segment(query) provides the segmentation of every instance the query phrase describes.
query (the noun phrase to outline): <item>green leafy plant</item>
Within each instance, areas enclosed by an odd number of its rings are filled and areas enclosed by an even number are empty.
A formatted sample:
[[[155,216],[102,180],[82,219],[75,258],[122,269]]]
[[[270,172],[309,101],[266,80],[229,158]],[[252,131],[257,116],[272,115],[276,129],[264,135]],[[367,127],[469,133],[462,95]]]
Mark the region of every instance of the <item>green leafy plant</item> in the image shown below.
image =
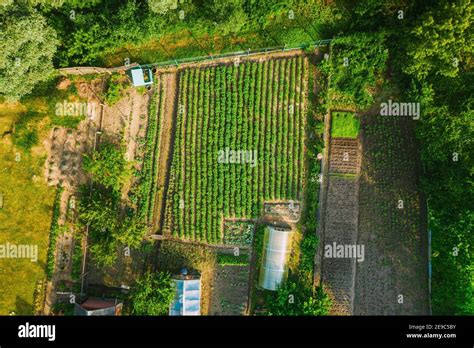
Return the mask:
[[[237,256],[236,256],[232,254],[218,254],[217,257],[217,263],[222,266],[245,266],[249,265],[249,255],[245,254],[241,254]]]
[[[351,112],[332,112],[331,137],[357,138],[360,127],[360,120]]]
[[[131,169],[125,158],[122,150],[113,144],[106,142],[107,143],[100,144],[98,149],[90,155],[84,155],[83,166],[84,170],[94,176],[94,180],[107,188],[110,188],[116,191],[120,191],[121,187],[130,179],[131,173]]]
[[[56,189],[56,193],[53,205],[53,209],[52,220],[50,230],[49,244],[47,256],[47,262],[46,273],[48,280],[51,280],[55,270],[55,265],[56,261],[55,257],[56,251],[57,238],[59,234],[60,230],[59,220],[60,210],[60,202],[63,189],[61,186]]]
[[[130,295],[131,301],[132,314],[137,315],[165,315],[168,313],[170,306],[175,294],[174,284],[169,274],[164,272],[158,272],[156,273],[148,272],[141,276],[137,281],[132,290]]]

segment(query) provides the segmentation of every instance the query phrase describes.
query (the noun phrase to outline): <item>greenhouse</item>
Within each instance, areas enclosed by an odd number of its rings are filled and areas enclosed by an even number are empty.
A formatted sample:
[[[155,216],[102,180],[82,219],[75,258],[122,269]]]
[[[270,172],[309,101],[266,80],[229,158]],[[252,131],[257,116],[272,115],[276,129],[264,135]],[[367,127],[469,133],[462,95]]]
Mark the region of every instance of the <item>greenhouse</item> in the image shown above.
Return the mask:
[[[263,245],[263,251],[262,264],[259,277],[259,286],[265,289],[274,291],[284,284],[288,276],[288,261],[291,250],[291,246],[292,230],[286,228],[267,226],[264,236]]]
[[[175,283],[175,297],[170,307],[169,315],[174,316],[200,315],[201,286],[200,277],[179,276],[179,279],[172,279]]]

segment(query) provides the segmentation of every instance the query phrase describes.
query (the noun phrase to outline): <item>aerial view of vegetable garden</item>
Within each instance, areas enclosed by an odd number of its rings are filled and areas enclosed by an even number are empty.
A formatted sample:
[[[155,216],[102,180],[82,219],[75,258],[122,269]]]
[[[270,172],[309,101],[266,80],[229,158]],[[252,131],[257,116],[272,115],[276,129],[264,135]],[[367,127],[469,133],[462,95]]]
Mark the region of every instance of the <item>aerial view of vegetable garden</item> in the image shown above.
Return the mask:
[[[0,305],[0,322],[5,315],[86,316],[99,315],[154,316],[389,316],[470,315],[474,314],[473,200],[473,104],[474,6],[470,0],[442,1],[208,0],[5,0],[0,2]]]

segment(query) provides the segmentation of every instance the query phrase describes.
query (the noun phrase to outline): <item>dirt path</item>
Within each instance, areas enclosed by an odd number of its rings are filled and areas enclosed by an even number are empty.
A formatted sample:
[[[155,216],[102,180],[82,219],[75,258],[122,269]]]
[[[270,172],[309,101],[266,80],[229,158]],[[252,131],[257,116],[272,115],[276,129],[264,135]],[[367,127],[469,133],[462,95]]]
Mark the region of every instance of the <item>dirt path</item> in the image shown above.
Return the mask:
[[[128,107],[128,113],[124,114],[127,116],[125,135],[125,141],[127,145],[126,152],[126,159],[129,161],[134,161],[138,146],[137,140],[140,136],[144,136],[146,121],[143,116],[147,115],[148,111],[147,109],[149,100],[148,94],[139,94],[136,89],[131,89],[129,92],[129,97],[127,105]]]
[[[172,72],[160,75],[162,88],[159,92],[164,94],[162,99],[164,103],[160,104],[162,119],[158,121],[161,122],[159,138],[159,152],[156,159],[158,166],[156,182],[157,188],[157,193],[155,199],[153,219],[153,231],[161,231],[163,226],[164,218],[167,189],[169,181],[169,175],[174,141],[175,127],[175,117],[177,90],[177,76],[176,72]]]

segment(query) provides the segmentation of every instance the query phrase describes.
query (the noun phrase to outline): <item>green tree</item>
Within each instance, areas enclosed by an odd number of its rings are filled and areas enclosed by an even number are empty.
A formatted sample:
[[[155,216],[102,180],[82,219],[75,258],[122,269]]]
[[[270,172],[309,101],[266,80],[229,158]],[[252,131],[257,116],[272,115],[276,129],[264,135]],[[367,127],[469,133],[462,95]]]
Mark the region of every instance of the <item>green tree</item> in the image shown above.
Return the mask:
[[[302,314],[310,316],[318,316],[327,315],[332,304],[332,302],[326,292],[320,287],[319,287],[314,290],[314,294],[305,301],[304,302],[302,308]]]
[[[207,18],[211,20],[215,26],[215,28],[220,34],[225,35],[232,33],[238,33],[248,20],[247,15],[242,6],[243,4],[241,0],[212,0],[205,3],[203,10]]]
[[[104,187],[113,189],[115,191],[119,192],[124,184],[130,179],[131,173],[131,169],[126,160],[122,151],[113,144],[109,143],[103,143],[99,148],[90,155],[85,154],[83,164],[84,170],[93,176],[94,182],[97,182],[103,185]]]
[[[332,44],[332,55],[330,61],[324,64],[330,65],[331,84],[330,93],[332,100],[333,107],[340,107],[355,106],[361,109],[366,108],[374,102],[374,97],[376,90],[383,78],[387,66],[388,54],[388,50],[385,45],[385,34],[382,32],[378,33],[359,33],[348,36],[335,39]]]
[[[110,266],[115,262],[117,255],[117,242],[116,237],[117,231],[120,227],[118,219],[118,198],[117,194],[102,186],[96,185],[90,193],[88,189],[84,187],[78,207],[79,217],[79,222],[82,227],[88,226],[89,236],[89,249],[95,264],[102,266]]]
[[[15,101],[28,94],[32,91],[35,85],[42,81],[48,80],[52,76],[54,72],[52,60],[58,44],[55,31],[49,27],[44,17],[38,13],[27,9],[23,7],[14,7],[6,11],[0,12],[0,25],[2,36],[0,43],[0,84],[0,96],[4,96],[8,101]]]
[[[147,272],[139,279],[137,281],[131,292],[132,312],[135,315],[165,315],[168,313],[170,306],[175,294],[174,285],[169,273],[161,272],[154,273],[150,272]]]
[[[117,258],[117,251],[120,246],[126,246],[132,248],[139,248],[147,227],[134,210],[129,208],[126,202],[121,201],[121,191],[124,184],[130,179],[131,169],[124,157],[123,151],[112,143],[104,142],[98,150],[89,155],[85,155],[83,164],[84,170],[93,176],[93,190],[91,191],[87,188],[83,189],[79,206],[79,221],[82,226],[88,226],[89,232],[90,249],[94,262],[101,266],[111,266]]]
[[[80,219],[83,224],[93,226],[95,230],[101,231],[104,230],[114,230],[117,226],[117,209],[118,207],[116,195],[110,192],[110,190],[95,186],[91,193],[85,192],[82,195],[83,199],[80,201],[79,210]]]
[[[148,0],[148,5],[151,11],[158,14],[165,14],[171,9],[176,9],[178,0]]]
[[[146,232],[146,225],[137,215],[127,216],[120,222],[120,226],[116,237],[118,242],[124,245],[128,246],[132,248],[138,248],[143,240],[143,237]]]
[[[100,267],[111,267],[115,262],[117,258],[117,248],[118,246],[115,239],[111,236],[105,234],[100,235],[102,238],[99,242],[96,235],[94,242],[90,244],[89,250],[91,254],[93,260],[96,265]]]
[[[314,290],[306,288],[297,282],[293,281],[288,281],[286,285],[277,290],[276,294],[268,294],[267,299],[268,309],[269,315],[282,316],[318,315],[326,315],[328,312],[331,305],[331,302],[328,296],[321,287]]]
[[[421,80],[433,73],[455,78],[459,70],[459,66],[471,56],[474,49],[473,28],[474,16],[473,3],[469,0],[456,0],[458,1],[448,2],[441,1],[437,3],[436,7],[421,15],[419,21],[412,30],[409,36],[407,36],[407,52],[408,60],[404,68],[405,72],[416,77]]]
[[[432,306],[434,315],[464,315],[473,313],[474,303],[473,299],[474,287],[473,277],[474,261],[473,255],[474,237],[473,233],[474,219],[472,202],[474,202],[474,173],[472,164],[474,157],[474,96],[471,89],[474,84],[474,73],[462,69],[456,78],[446,77],[440,74],[429,76],[422,82],[417,81],[418,88],[413,87],[409,94],[411,100],[419,99],[423,113],[417,127],[417,136],[421,145],[421,153],[424,166],[424,173],[421,183],[421,187],[426,195],[429,209],[429,226],[432,233]]]

